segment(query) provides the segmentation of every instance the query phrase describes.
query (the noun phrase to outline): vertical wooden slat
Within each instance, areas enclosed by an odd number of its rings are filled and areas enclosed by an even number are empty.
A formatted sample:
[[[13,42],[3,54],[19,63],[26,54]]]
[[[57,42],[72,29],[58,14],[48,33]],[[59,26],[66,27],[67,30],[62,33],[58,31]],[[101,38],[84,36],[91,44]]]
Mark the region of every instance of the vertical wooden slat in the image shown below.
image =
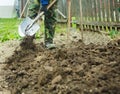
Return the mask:
[[[114,22],[115,21],[114,16],[114,0],[110,0],[110,6],[111,18],[111,22]],[[110,28],[111,32],[113,29],[113,27],[111,25]]]
[[[90,15],[89,21],[92,21],[93,17],[92,19],[93,15],[92,11],[93,13],[92,5],[92,0],[88,1],[91,3],[89,3],[90,13],[89,11]]]
[[[105,21],[105,16],[104,5],[104,0],[101,0],[102,6],[102,21]]]
[[[120,21],[120,0],[119,0],[118,4],[119,8],[118,6],[119,16],[119,23]],[[120,28],[119,29],[120,31]]]
[[[98,13],[99,18],[99,22],[101,22],[101,0],[98,0],[98,11],[99,15]],[[100,32],[101,30],[100,25],[99,24],[98,29]]]
[[[87,10],[88,14],[88,21],[90,21],[91,12],[90,3],[91,5],[91,0],[87,0],[87,8],[88,12]]]
[[[119,22],[119,13],[117,3],[118,5],[118,0],[115,0],[115,10],[116,22]]]
[[[89,20],[89,9],[90,11],[89,6],[89,1],[91,0],[86,0],[86,8],[87,16],[86,14],[87,18],[87,23]]]
[[[92,10],[92,21],[94,21],[94,0],[91,0],[91,4]]]
[[[111,0],[110,1],[110,9],[111,21],[112,23],[114,20],[114,15],[113,2],[115,1]]]
[[[97,1],[98,5],[98,23],[102,21],[101,17],[102,13],[101,2],[101,0],[99,0]],[[98,31],[102,30],[100,29],[100,25],[98,25]]]
[[[108,23],[110,18],[109,13],[109,0],[106,0],[106,5],[105,3],[106,7],[106,16],[107,18],[106,19]]]
[[[90,9],[91,0],[86,0],[87,4],[87,10],[88,14],[87,17],[88,15],[87,19],[88,23],[90,21],[91,13],[91,7]],[[87,26],[87,30],[89,30],[90,29],[88,24]]]
[[[89,14],[90,12],[90,17],[89,21],[92,21],[92,0],[89,0],[89,5],[90,11]]]
[[[93,22],[95,19],[95,0],[93,0],[92,4],[93,8]]]
[[[115,11],[115,0],[113,0],[113,14],[114,20],[112,21],[116,22],[116,18]]]
[[[99,11],[98,10],[98,0],[95,1],[96,7],[96,21],[100,20],[98,18]]]
[[[94,0],[94,5],[95,17],[95,21],[97,21],[97,7],[96,0]],[[96,32],[96,25],[94,25],[94,29]]]
[[[66,4],[64,0],[62,0],[62,4],[63,12],[62,12],[65,16],[66,14],[65,15],[66,10],[65,4],[66,6]],[[63,7],[64,7],[64,8],[63,9]]]
[[[83,36],[83,23],[82,25],[83,21],[83,14],[82,7],[83,9],[82,4],[82,0],[79,0],[80,10],[80,23],[81,33],[82,41],[84,37]]]
[[[102,20],[102,0],[100,0],[100,17],[101,15],[100,20],[101,22]]]
[[[30,0],[25,1],[27,0],[25,0],[23,4],[24,4],[23,7],[22,11],[20,15],[20,19],[21,18],[24,16],[25,17],[27,12],[27,8],[29,1]]]
[[[74,14],[75,15],[76,10],[74,9],[76,8],[71,8],[71,18]],[[72,0],[71,1],[71,7],[75,6],[74,5],[74,1]]]
[[[20,3],[20,15],[22,13],[23,7],[23,0],[21,0]]]
[[[101,22],[101,0],[98,0],[98,14],[99,22]]]
[[[113,22],[114,20],[113,7],[113,0],[110,0],[110,15],[111,17],[110,22]],[[110,31],[112,31],[112,26],[110,26]]]
[[[109,18],[108,22],[112,21],[111,20],[110,11],[110,0],[108,0],[108,18]]]
[[[63,0],[62,0],[61,4],[62,8],[64,7],[63,4],[64,6]],[[59,17],[62,19],[62,16]],[[63,11],[64,13],[64,8]]]
[[[104,0],[104,11],[105,15],[104,13],[105,17],[104,15],[104,21],[107,21],[107,3],[106,5],[107,1],[106,3],[107,0]]]
[[[93,9],[94,13],[94,20],[96,20],[96,0],[94,0],[93,4],[94,2],[94,11]]]
[[[109,19],[108,14],[109,13],[108,10],[108,0],[104,0],[105,13],[105,20],[106,22],[104,23],[108,22]],[[104,30],[107,31],[108,28],[105,24]]]
[[[88,23],[89,11],[89,5],[88,7],[89,3],[88,5],[88,0],[86,0],[85,4],[86,2],[85,6],[86,4],[86,17],[87,15],[86,19]],[[87,27],[86,26],[86,28],[87,28]]]
[[[83,17],[82,21],[85,21],[85,9],[84,0],[81,0],[82,8],[82,13]]]
[[[70,20],[71,16],[71,0],[67,0],[68,2],[68,26],[67,35],[67,39],[69,39],[69,38],[70,32],[69,34],[70,28],[70,24],[71,18]]]
[[[84,3],[83,2],[84,6],[84,13],[85,21],[87,21],[87,9],[86,5],[87,7],[86,3],[87,5],[86,0],[83,1]]]

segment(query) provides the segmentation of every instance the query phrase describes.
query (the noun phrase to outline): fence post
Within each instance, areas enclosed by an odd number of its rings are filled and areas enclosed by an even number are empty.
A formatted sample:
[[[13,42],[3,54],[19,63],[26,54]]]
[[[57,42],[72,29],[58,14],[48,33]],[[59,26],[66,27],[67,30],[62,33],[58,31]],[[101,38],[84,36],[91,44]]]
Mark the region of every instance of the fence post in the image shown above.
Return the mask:
[[[71,0],[68,0],[68,26],[67,35],[67,39],[69,39],[69,35],[71,35],[69,33],[70,27],[71,15]]]
[[[82,41],[83,39],[83,25],[82,24],[83,20],[81,19],[83,19],[82,6],[82,2],[83,1],[79,0],[80,10],[80,23],[81,33]]]
[[[26,9],[29,2],[29,0],[27,0],[27,1],[24,7],[21,12],[20,17],[21,19],[23,15],[25,11],[25,9]]]

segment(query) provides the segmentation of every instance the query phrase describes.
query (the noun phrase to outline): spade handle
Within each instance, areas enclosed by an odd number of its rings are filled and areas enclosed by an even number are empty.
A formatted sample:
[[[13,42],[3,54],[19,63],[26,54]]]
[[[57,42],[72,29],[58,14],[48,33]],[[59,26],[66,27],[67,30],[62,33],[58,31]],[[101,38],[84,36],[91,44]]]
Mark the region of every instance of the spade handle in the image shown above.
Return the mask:
[[[44,13],[43,10],[41,13],[37,15],[33,21],[26,29],[26,31],[30,29],[33,25]],[[51,8],[53,6],[51,5],[55,5],[53,4],[58,0],[56,0],[52,1],[47,7],[47,10]]]
[[[41,13],[37,15],[37,16],[33,21],[33,23],[37,21],[44,13],[43,10]],[[47,10],[49,10],[54,4],[57,0],[54,0],[54,1],[50,3],[47,7]]]

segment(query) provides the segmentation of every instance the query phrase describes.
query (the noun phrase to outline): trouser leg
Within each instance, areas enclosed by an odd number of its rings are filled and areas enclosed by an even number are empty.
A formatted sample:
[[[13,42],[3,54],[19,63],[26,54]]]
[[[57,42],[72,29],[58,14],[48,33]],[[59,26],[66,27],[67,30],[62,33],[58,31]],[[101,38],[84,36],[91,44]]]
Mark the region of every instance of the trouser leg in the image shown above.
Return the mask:
[[[53,40],[55,32],[56,20],[55,10],[54,7],[51,7],[45,14],[45,18],[44,22],[45,26],[45,43],[53,43]]]
[[[31,17],[29,18],[34,19],[38,14],[40,8],[40,4],[39,0],[31,0],[29,1],[28,12],[28,17]],[[35,35],[34,35],[30,38],[34,39],[35,37]]]

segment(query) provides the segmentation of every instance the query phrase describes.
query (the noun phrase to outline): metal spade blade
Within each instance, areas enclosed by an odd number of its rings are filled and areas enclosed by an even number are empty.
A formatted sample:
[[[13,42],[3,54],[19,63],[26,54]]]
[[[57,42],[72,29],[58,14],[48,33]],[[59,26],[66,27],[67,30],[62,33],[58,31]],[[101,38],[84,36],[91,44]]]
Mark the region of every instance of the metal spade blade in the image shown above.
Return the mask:
[[[29,36],[33,36],[40,28],[40,26],[36,23],[34,23],[29,29],[28,27],[32,24],[34,20],[30,19],[32,18],[26,17],[28,18],[25,18],[21,24],[20,24],[18,29],[20,37],[21,36],[22,37]],[[27,30],[27,28],[28,28],[28,29]]]
[[[33,36],[40,28],[40,26],[36,23],[39,18],[44,14],[43,10],[42,12],[38,14],[35,18],[35,19],[32,20],[31,18],[27,17],[22,21],[18,28],[19,35],[22,37],[29,36]],[[54,4],[57,0],[55,0],[48,5],[47,10]]]

